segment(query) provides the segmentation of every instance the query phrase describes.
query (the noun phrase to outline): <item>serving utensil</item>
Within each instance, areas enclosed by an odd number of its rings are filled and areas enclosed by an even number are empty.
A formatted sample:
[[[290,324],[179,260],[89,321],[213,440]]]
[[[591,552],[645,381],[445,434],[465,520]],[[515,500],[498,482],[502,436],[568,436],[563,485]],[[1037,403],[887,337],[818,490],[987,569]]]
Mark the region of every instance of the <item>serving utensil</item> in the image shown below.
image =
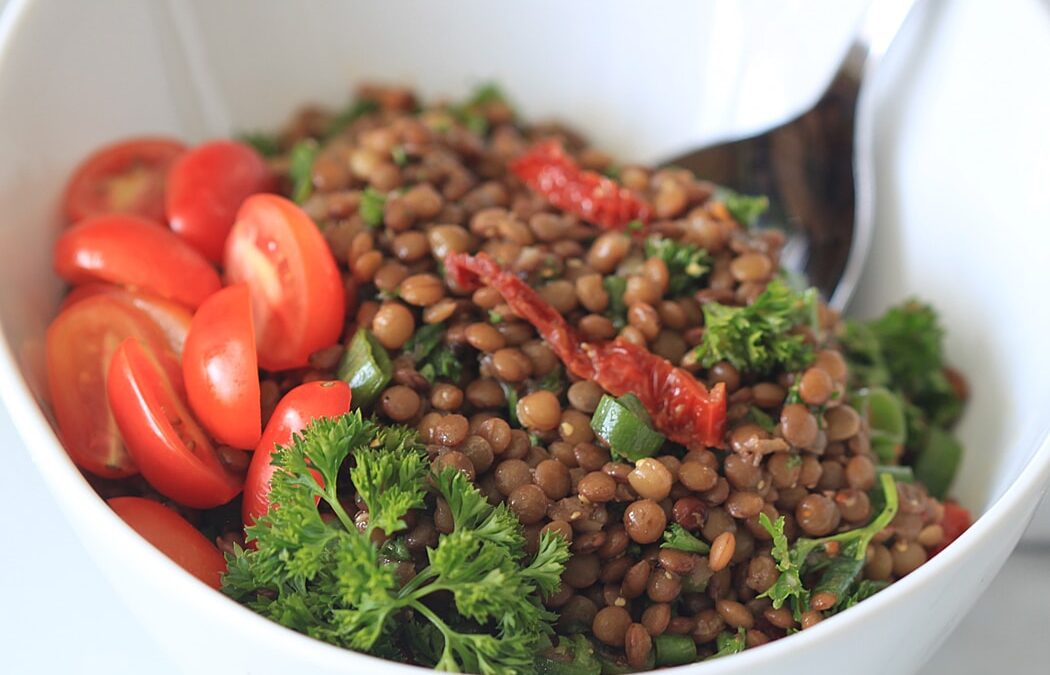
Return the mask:
[[[874,223],[873,205],[875,197],[873,97],[869,94],[877,67],[916,4],[916,0],[874,0],[867,9],[851,47],[827,89],[811,108],[781,125],[760,134],[713,145],[675,157],[663,163],[686,168],[703,177],[744,194],[768,196],[771,206],[761,222],[785,226],[789,236],[780,264],[803,275],[820,290],[832,308],[842,311],[852,297],[869,251]]]

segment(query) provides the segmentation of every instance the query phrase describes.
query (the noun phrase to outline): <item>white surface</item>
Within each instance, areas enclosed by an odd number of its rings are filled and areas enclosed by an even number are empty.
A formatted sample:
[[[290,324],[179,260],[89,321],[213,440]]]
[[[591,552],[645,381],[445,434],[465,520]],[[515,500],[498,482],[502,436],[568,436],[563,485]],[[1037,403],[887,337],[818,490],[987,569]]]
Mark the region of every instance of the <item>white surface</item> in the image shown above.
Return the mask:
[[[0,475],[0,529],[6,541],[4,561],[0,568],[0,593],[5,609],[0,615],[0,672],[21,675],[65,673],[123,675],[175,675],[179,672],[113,591],[103,574],[96,567],[47,493],[42,481],[12,429],[6,412],[0,407],[0,440],[7,460]],[[1050,640],[1046,639],[1050,616],[1050,547],[1015,553],[972,611],[922,671],[922,675],[979,675],[1003,671],[1004,654],[1009,658],[1008,674],[1023,675],[1042,673],[1050,661]]]
[[[321,672],[406,672],[401,668],[316,645],[223,600],[186,577],[124,526],[86,489],[23,388],[22,375],[34,378],[43,328],[57,299],[58,284],[48,273],[57,191],[74,160],[101,140],[142,130],[175,132],[190,138],[270,122],[307,96],[339,100],[346,76],[417,77],[430,89],[456,94],[471,82],[493,76],[509,85],[528,113],[556,112],[617,152],[636,157],[657,156],[670,135],[685,145],[724,123],[757,80],[772,97],[762,112],[790,104],[780,94],[802,94],[823,78],[794,66],[836,51],[849,15],[828,9],[857,3],[822,2],[823,11],[771,13],[766,3],[660,4],[667,14],[643,17],[573,8],[592,30],[576,32],[540,13],[477,2],[472,13],[453,14],[437,3],[413,4],[415,16],[401,23],[367,5],[317,1],[308,14],[276,0],[252,3],[253,13],[236,12],[247,4],[110,0],[103,2],[39,2],[1,24],[14,32],[0,56],[0,145],[6,153],[0,168],[0,270],[0,312],[7,349],[0,349],[0,389],[56,500],[36,483],[5,511],[17,543],[42,534],[41,548],[6,548],[4,581],[21,611],[1,613],[24,671],[50,659],[88,659],[68,667],[133,660],[141,640],[105,618],[128,615],[116,609],[118,594],[171,656],[196,671]],[[843,615],[788,640],[702,667],[709,674],[770,668],[863,672],[909,672],[928,657],[1002,565],[1036,503],[1050,466],[1050,444],[1039,445],[1046,429],[1049,313],[1038,311],[1050,286],[1050,190],[1049,91],[1033,84],[1050,81],[1050,26],[1041,0],[1015,0],[1006,12],[993,3],[937,3],[886,61],[897,65],[880,78],[878,234],[860,307],[870,312],[917,290],[943,310],[950,332],[949,353],[974,380],[974,403],[962,429],[969,449],[957,491],[964,502],[986,514],[958,543],[900,583]],[[118,593],[108,592],[53,508],[57,502]],[[13,462],[2,481],[32,485],[34,480]],[[424,27],[447,38],[440,45],[425,38]],[[724,43],[723,33],[763,38]],[[773,75],[764,80],[751,67],[762,63]],[[534,48],[539,31],[549,34],[544,50]],[[464,17],[483,17],[488,23],[484,32]],[[346,62],[353,72],[316,66]],[[383,4],[388,13],[408,6]]]

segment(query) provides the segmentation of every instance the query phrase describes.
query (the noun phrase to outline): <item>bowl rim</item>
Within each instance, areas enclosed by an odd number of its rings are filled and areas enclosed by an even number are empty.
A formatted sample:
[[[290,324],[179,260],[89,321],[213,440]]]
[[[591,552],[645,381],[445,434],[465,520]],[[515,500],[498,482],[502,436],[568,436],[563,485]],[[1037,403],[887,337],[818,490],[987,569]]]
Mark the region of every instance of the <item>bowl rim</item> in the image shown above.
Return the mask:
[[[91,522],[94,536],[103,535],[142,575],[154,580],[162,579],[171,592],[177,593],[192,610],[239,627],[234,634],[254,635],[253,640],[263,641],[305,664],[322,662],[349,673],[367,664],[384,672],[419,673],[433,670],[391,661],[325,643],[277,624],[217,592],[193,577],[126,525],[94,491],[70,459],[27,382],[10,343],[4,323],[0,321],[0,400],[8,411],[24,449],[82,540],[88,533],[74,526],[81,521]],[[1002,529],[1008,518],[1034,510],[1050,479],[1050,422],[1036,436],[1020,438],[1016,443],[1036,447],[1015,479],[953,544],[905,578],[858,605],[796,635],[724,659],[678,666],[664,672],[684,674],[702,667],[709,673],[740,672],[747,668],[773,667],[787,653],[813,648],[838,632],[861,628],[871,615],[891,610],[904,596],[932,583],[935,578],[956,567]],[[10,46],[12,36],[33,0],[10,0],[0,14],[0,63]],[[86,547],[96,565],[99,559]]]

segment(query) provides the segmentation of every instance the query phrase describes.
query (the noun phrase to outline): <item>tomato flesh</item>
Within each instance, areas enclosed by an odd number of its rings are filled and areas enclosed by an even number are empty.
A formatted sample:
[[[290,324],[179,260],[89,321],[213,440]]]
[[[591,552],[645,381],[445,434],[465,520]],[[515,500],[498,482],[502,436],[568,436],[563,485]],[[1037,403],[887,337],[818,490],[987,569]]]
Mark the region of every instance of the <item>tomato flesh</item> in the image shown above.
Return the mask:
[[[216,590],[221,587],[221,576],[227,571],[224,557],[217,547],[174,510],[154,501],[138,497],[120,497],[111,499],[106,502],[119,517],[147,541],[188,572]]]
[[[183,372],[189,403],[197,418],[218,442],[240,449],[252,449],[259,443],[261,431],[260,383],[248,288],[242,284],[223,289],[206,300],[194,315],[187,338],[183,362]]]
[[[74,288],[63,300],[61,311],[85,299],[102,295],[108,296],[132,306],[149,317],[163,333],[172,351],[181,359],[192,315],[183,305],[144,293],[131,291],[115,285],[100,283],[89,283]]]
[[[938,554],[953,542],[969,528],[973,521],[972,515],[967,509],[952,501],[948,501],[943,503],[944,513],[941,524],[944,534],[942,541],[930,551],[931,557]]]
[[[86,158],[75,170],[66,187],[63,199],[63,210],[69,222],[76,222],[85,218],[114,213],[134,214],[158,223],[165,223],[165,209],[164,196],[166,179],[171,165],[187,150],[183,144],[172,139],[156,137],[144,137],[129,139],[103,147]]]
[[[149,292],[194,308],[222,286],[217,272],[199,253],[167,229],[149,221],[134,216],[110,215],[85,220],[65,231],[56,243],[54,251],[54,267],[60,277],[75,285],[95,281],[102,281]]]
[[[309,354],[337,343],[342,331],[345,313],[345,293],[341,276],[327,244],[317,227],[299,207],[282,197],[267,194],[250,196],[242,206],[226,244],[225,271],[229,283],[245,282],[250,290],[260,366],[267,370],[283,370],[307,366]]]
[[[121,478],[136,474],[138,470],[123,443],[106,396],[106,377],[112,356],[120,343],[128,338],[137,338],[147,345],[162,363],[165,371],[176,374],[179,368],[178,358],[170,349],[162,331],[139,310],[113,297],[99,296],[84,299],[63,309],[47,329],[46,357],[50,400],[64,446],[75,463],[84,470],[104,478]]]
[[[309,382],[294,388],[281,399],[267,424],[249,467],[245,483],[242,507],[242,516],[245,526],[250,525],[269,508],[270,480],[276,468],[271,463],[271,457],[277,447],[288,444],[295,433],[299,433],[313,420],[340,416],[349,411],[352,395],[348,384],[339,380]]]
[[[172,230],[206,257],[216,262],[222,261],[224,245],[239,208],[246,198],[252,194],[271,191],[274,187],[274,178],[265,161],[252,147],[233,141],[221,140],[203,144],[183,155],[172,167],[168,177],[166,199],[167,213]]]
[[[194,508],[211,508],[229,502],[241,491],[242,480],[227,470],[220,460],[212,443],[194,419],[179,395],[172,378],[180,378],[166,373],[135,338],[129,338],[120,344],[113,356],[108,373],[107,392],[115,420],[132,458],[144,477],[155,490],[179,503]]]

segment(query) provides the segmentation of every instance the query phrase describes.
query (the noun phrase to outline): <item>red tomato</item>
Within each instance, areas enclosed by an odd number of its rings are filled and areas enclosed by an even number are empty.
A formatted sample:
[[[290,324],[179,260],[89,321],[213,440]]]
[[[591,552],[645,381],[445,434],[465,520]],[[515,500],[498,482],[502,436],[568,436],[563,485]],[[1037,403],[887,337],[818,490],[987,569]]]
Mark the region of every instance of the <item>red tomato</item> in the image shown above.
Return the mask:
[[[215,589],[219,589],[221,585],[221,575],[227,570],[224,557],[217,547],[174,510],[154,501],[138,497],[117,497],[107,502],[116,514],[141,536],[189,573]]]
[[[251,294],[260,366],[268,370],[282,370],[306,366],[310,353],[337,343],[342,331],[345,311],[343,283],[334,259],[319,229],[302,210],[290,201],[275,195],[255,195],[246,200],[238,213],[237,220],[226,243],[225,268],[229,283],[247,282]]]
[[[85,470],[102,477],[119,478],[136,474],[138,470],[124,446],[106,396],[106,375],[114,351],[123,340],[133,337],[142,341],[163,362],[165,371],[178,374],[179,360],[169,349],[163,332],[141,312],[109,295],[84,299],[63,309],[49,327],[47,333],[47,367],[50,398],[64,446],[75,463]]]
[[[264,159],[251,147],[234,141],[220,140],[200,145],[184,155],[173,165],[168,177],[166,203],[171,229],[205,256],[216,262],[221,262],[226,238],[234,222],[238,209],[249,195],[273,190],[275,180]]]
[[[242,516],[245,526],[250,525],[269,509],[270,480],[275,470],[270,457],[277,447],[288,444],[294,434],[300,432],[313,420],[338,416],[349,411],[351,400],[351,390],[348,384],[342,381],[316,381],[303,384],[290,391],[281,399],[268,423],[250,464],[245,483],[242,507]]]
[[[103,281],[149,292],[194,308],[222,286],[214,268],[201,255],[166,228],[134,216],[112,215],[88,219],[65,231],[56,242],[54,253],[55,271],[64,279],[74,284],[96,281]]]
[[[165,373],[136,339],[128,338],[116,348],[108,373],[107,392],[113,414],[130,454],[146,480],[160,493],[191,508],[211,508],[229,502],[241,491],[242,480],[228,471],[221,462],[212,443],[191,415],[178,393],[173,377]]]
[[[944,514],[941,523],[944,533],[944,537],[941,543],[935,546],[930,552],[931,557],[942,551],[968,529],[973,522],[973,518],[969,511],[955,502],[949,501],[943,504]]]
[[[134,214],[160,223],[165,223],[164,192],[169,168],[186,149],[182,143],[171,139],[156,137],[143,137],[130,139],[103,147],[92,154],[78,166],[66,187],[63,199],[63,209],[69,221],[74,222],[90,217],[114,213]]]
[[[236,448],[251,449],[259,443],[261,431],[260,386],[251,312],[251,301],[247,287],[242,284],[224,289],[208,298],[194,315],[187,338],[183,360],[183,373],[189,403],[197,418],[217,441]]]
[[[183,305],[151,295],[127,290],[118,286],[101,283],[90,283],[75,287],[64,299],[61,308],[63,310],[87,298],[105,295],[131,305],[147,315],[160,329],[164,334],[172,351],[181,359],[192,315]]]

